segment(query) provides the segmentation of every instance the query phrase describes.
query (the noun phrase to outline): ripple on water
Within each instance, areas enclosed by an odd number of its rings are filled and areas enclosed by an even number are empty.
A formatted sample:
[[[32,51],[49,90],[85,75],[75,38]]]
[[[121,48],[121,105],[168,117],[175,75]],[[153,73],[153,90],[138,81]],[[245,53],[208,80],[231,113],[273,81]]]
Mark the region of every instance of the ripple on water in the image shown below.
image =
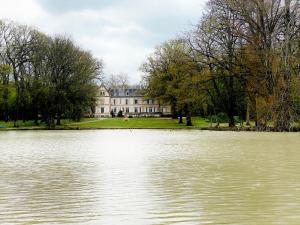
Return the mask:
[[[201,224],[300,224],[300,134],[282,134],[180,131],[157,131],[153,130],[115,131],[69,131],[9,132],[0,134],[1,149],[0,164],[0,224],[122,224],[155,225],[180,224],[192,225]]]

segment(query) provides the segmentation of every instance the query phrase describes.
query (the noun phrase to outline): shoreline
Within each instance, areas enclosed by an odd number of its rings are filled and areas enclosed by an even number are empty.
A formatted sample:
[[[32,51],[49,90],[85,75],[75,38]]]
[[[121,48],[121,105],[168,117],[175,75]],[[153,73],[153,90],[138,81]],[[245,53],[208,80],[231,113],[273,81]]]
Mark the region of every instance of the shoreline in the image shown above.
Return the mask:
[[[99,130],[166,130],[179,131],[183,130],[185,131],[187,130],[204,131],[235,132],[247,132],[268,133],[295,133],[300,132],[300,128],[295,128],[289,131],[278,131],[271,128],[263,129],[257,129],[252,127],[240,128],[237,127],[235,128],[224,127],[220,128],[208,128],[190,127],[174,128],[156,127],[158,128],[153,127],[129,128],[131,127],[126,128],[118,127],[120,128],[113,127],[109,128],[109,127],[105,128],[85,127],[61,127],[52,129],[39,127],[40,128],[27,127],[29,128],[23,127],[25,128],[4,128],[0,129],[0,132],[19,131],[73,131],[78,130],[76,131]]]
[[[162,118],[134,118],[127,120],[120,118],[95,119],[93,118],[85,118],[78,122],[71,121],[66,119],[61,121],[63,123],[60,125],[54,127],[56,128],[48,128],[45,123],[41,123],[35,126],[34,121],[18,121],[18,127],[14,127],[12,122],[4,124],[4,122],[0,123],[0,132],[10,131],[49,130],[118,130],[185,130],[212,131],[220,131],[243,132],[282,132],[277,130],[273,128],[271,124],[266,128],[255,127],[255,124],[253,123],[249,126],[241,126],[238,124],[234,127],[229,127],[227,123],[220,123],[218,127],[216,123],[211,123],[205,118],[197,117],[193,117],[193,126],[187,127],[185,123],[181,124],[178,123],[178,120],[169,118],[168,119]],[[293,128],[289,130],[283,131],[284,132],[299,132],[300,128],[299,124],[294,124]]]

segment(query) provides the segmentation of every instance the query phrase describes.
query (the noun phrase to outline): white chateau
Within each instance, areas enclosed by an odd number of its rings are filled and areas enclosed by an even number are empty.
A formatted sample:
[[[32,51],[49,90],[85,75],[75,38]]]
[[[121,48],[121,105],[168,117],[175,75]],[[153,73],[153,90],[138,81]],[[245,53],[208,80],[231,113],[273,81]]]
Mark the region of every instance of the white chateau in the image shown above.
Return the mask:
[[[148,116],[171,115],[171,107],[168,105],[160,105],[157,100],[145,99],[144,96],[140,93],[140,89],[136,88],[118,89],[108,89],[102,84],[99,89],[99,94],[95,111],[95,117],[112,117],[111,113],[112,111],[116,117],[120,110],[124,116]]]

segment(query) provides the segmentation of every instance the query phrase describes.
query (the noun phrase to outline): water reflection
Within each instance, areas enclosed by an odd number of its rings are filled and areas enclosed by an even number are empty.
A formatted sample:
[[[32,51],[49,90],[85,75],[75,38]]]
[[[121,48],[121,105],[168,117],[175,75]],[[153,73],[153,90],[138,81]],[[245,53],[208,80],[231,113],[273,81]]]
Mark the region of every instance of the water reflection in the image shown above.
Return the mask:
[[[140,224],[296,224],[300,221],[300,153],[298,149],[300,144],[299,134],[274,134],[206,132],[192,131],[142,131],[102,131],[16,132],[0,133],[1,152],[0,161],[0,224]]]

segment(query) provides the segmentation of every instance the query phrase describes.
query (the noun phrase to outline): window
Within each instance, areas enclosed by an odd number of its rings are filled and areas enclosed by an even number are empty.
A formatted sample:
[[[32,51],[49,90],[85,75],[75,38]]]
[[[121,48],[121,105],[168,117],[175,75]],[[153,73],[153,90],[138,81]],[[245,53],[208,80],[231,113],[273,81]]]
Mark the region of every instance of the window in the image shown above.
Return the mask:
[[[136,99],[135,98],[134,102],[137,106],[138,103],[138,100]]]
[[[138,113],[139,112],[139,108],[135,107],[135,113]]]
[[[105,96],[105,92],[103,91],[101,91],[100,94],[100,96]]]
[[[153,112],[151,107],[150,109],[149,107],[149,113],[152,113]]]
[[[127,96],[130,94],[127,92],[126,95]]]
[[[116,104],[116,100],[114,98],[113,103],[115,106]]]
[[[126,111],[126,113],[129,113],[129,108],[127,106]]]
[[[113,111],[115,113],[117,113],[117,108],[114,108]]]
[[[128,105],[128,99],[126,99],[126,105]]]
[[[104,107],[101,107],[101,113],[103,114],[105,110]]]

